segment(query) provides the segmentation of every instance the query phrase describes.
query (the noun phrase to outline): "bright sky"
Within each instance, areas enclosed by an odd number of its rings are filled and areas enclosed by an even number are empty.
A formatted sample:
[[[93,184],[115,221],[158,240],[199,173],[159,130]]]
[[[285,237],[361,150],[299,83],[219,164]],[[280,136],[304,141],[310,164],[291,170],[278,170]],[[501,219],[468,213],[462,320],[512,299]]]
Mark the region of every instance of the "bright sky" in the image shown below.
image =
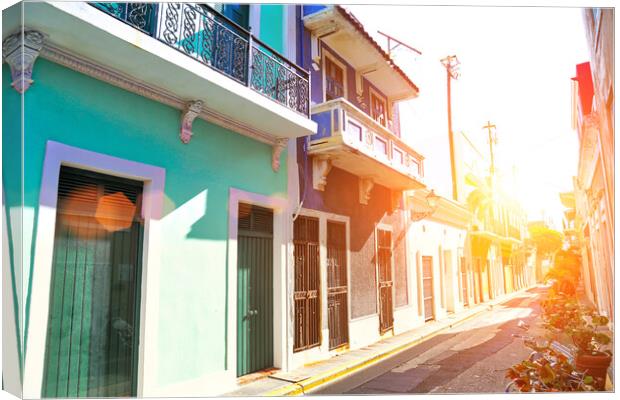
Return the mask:
[[[543,210],[547,218],[551,217],[556,228],[560,228],[563,210],[557,192],[572,190],[572,177],[577,173],[578,153],[577,133],[571,129],[571,79],[575,74],[575,65],[589,60],[581,9],[552,7],[503,7],[373,6],[347,6],[382,45],[386,45],[386,39],[376,34],[377,30],[390,34],[422,52],[421,56],[413,57],[413,53],[399,50],[393,54],[398,62],[420,89],[420,96],[401,108],[401,128],[405,139],[425,156],[425,181],[440,194],[450,197],[451,190],[447,130],[446,93],[446,72],[439,60],[447,55],[456,54],[461,62],[461,76],[452,85],[453,132],[463,131],[487,158],[489,151],[486,131],[481,128],[489,120],[497,126],[496,166],[501,175],[512,177],[513,165],[516,166],[516,191],[531,220],[541,218]]]

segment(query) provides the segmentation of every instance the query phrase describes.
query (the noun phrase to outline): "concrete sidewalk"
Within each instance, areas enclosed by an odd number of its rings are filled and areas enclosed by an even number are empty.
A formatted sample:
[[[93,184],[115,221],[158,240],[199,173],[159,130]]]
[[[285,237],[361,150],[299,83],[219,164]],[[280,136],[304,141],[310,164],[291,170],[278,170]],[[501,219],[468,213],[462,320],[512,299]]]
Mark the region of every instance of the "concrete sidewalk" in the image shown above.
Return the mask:
[[[243,385],[237,390],[223,395],[225,396],[291,396],[309,393],[325,384],[353,373],[395,355],[421,343],[435,336],[448,329],[491,309],[495,305],[503,303],[521,295],[530,288],[508,294],[453,314],[439,321],[433,321],[405,333],[385,339],[366,347],[343,353],[326,360],[301,367],[288,373],[280,372]]]

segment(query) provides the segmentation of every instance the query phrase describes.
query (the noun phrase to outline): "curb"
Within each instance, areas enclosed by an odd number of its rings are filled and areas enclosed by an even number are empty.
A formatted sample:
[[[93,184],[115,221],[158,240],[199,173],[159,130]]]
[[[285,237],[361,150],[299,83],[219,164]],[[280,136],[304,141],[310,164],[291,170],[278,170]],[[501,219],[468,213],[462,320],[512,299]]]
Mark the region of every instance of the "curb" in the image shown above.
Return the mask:
[[[364,360],[351,362],[347,365],[335,367],[332,369],[317,375],[283,387],[260,394],[260,396],[296,396],[308,393],[327,383],[352,374],[357,371],[375,364],[383,360],[403,352],[445,331],[461,324],[479,315],[484,312],[492,309],[495,305],[503,303],[536,286],[519,290],[494,301],[492,300],[485,304],[481,305],[479,310],[474,311],[458,320],[440,327],[437,330],[430,333],[425,336],[423,335],[407,343],[400,345],[389,351],[376,355]]]
[[[608,371],[608,373],[606,375],[605,387],[605,391],[609,391],[607,392],[613,391],[613,385],[611,380],[611,376]]]

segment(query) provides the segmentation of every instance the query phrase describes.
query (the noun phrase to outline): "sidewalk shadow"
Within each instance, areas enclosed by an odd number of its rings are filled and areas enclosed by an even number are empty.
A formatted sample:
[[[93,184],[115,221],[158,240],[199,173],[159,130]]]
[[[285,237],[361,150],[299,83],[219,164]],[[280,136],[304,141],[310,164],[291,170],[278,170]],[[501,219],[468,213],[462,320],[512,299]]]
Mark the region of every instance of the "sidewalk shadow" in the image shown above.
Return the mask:
[[[526,306],[532,309],[532,313],[528,317],[511,319],[503,323],[452,333],[441,334],[415,347],[407,356],[409,361],[403,363],[399,366],[346,393],[349,394],[392,394],[427,393],[441,385],[449,382],[477,363],[495,354],[518,339],[512,338],[512,333],[523,333],[517,326],[518,322],[522,320],[531,325],[540,314],[540,305],[536,299]],[[468,334],[472,338],[489,334],[489,331],[494,332],[492,336],[481,343],[463,350],[459,350],[445,358],[440,358],[451,350],[447,350],[419,364],[415,364],[401,372],[395,372],[396,369],[405,367],[407,363],[424,353],[458,335]],[[517,307],[525,299],[531,298],[528,296],[518,296],[501,305],[506,308]],[[511,365],[505,365],[507,369]]]

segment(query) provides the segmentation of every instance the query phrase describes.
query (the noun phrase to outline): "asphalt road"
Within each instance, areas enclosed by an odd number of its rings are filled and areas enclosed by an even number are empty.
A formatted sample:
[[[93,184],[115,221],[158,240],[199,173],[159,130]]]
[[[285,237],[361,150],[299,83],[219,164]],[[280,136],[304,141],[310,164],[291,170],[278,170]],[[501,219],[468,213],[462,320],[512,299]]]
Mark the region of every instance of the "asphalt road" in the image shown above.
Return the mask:
[[[495,307],[408,350],[358,372],[340,379],[318,389],[310,394],[396,394],[419,393],[494,393],[503,392],[507,382],[504,376],[506,369],[528,356],[531,351],[523,345],[522,340],[511,337],[513,333],[525,333],[516,325],[522,320],[533,326],[528,334],[536,333],[540,331],[536,323],[540,310],[538,301],[543,295],[544,289],[534,288],[511,300]]]

